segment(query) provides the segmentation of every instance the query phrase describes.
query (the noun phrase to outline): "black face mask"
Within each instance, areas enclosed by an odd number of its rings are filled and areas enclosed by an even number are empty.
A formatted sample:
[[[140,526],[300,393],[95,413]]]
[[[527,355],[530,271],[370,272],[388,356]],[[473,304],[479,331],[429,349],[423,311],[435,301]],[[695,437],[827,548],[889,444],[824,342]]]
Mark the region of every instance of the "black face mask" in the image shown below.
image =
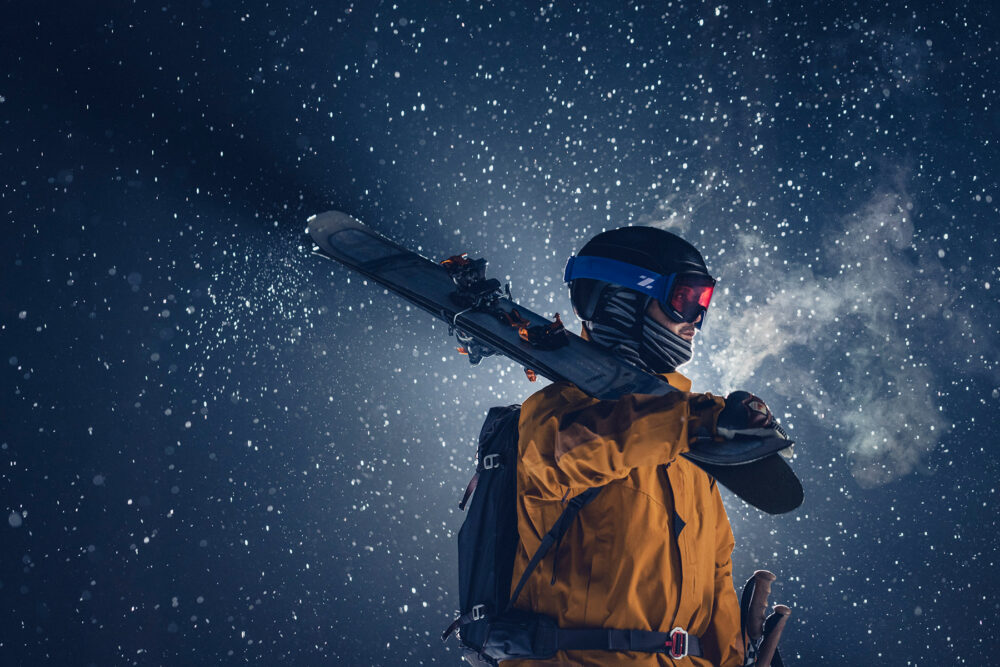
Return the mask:
[[[643,318],[642,337],[640,348],[640,356],[650,369],[657,373],[670,372],[691,360],[693,352],[692,342],[685,339],[669,330],[646,313]]]
[[[669,373],[692,358],[692,343],[682,338],[653,320],[646,312],[650,297],[624,288],[608,287],[601,296],[592,321],[584,322],[591,339],[631,363],[653,373]]]

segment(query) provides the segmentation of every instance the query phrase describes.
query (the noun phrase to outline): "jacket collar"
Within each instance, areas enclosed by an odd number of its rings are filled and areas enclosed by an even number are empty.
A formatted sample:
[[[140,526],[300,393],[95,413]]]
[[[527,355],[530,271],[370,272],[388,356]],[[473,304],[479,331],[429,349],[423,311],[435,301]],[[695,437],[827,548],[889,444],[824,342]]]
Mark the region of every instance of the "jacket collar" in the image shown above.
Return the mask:
[[[690,391],[692,384],[691,380],[682,374],[676,371],[664,374],[660,374],[657,376],[664,379],[672,386],[681,391],[688,392]]]

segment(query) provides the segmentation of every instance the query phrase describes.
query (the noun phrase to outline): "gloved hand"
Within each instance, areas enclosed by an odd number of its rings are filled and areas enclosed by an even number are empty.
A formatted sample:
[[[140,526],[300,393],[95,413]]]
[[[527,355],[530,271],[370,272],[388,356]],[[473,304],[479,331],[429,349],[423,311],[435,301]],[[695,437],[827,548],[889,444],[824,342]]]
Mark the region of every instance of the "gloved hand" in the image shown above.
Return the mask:
[[[745,391],[736,391],[729,394],[725,400],[725,407],[719,415],[716,428],[718,434],[726,439],[732,439],[737,436],[762,437],[779,437],[787,439],[787,435],[777,422],[767,405],[758,397]]]

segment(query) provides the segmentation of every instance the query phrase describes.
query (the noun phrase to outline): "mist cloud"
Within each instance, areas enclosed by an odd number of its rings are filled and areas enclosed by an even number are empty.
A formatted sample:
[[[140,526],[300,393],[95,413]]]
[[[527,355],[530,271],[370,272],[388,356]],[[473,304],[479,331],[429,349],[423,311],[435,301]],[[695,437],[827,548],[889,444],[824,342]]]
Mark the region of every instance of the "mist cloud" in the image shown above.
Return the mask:
[[[808,234],[819,239],[811,256],[793,260],[785,250],[779,251],[759,232],[743,230],[725,240],[706,230],[702,240],[688,233],[703,248],[711,270],[721,281],[706,328],[707,356],[722,390],[749,389],[774,402],[779,415],[787,412],[796,420],[809,416],[848,454],[852,473],[860,485],[871,488],[906,475],[922,464],[948,426],[937,399],[942,379],[934,376],[933,355],[958,345],[956,331],[969,323],[956,306],[956,295],[947,288],[947,275],[936,254],[914,245],[913,204],[899,183],[872,195],[869,200],[837,224],[809,225]],[[689,231],[689,216],[681,214],[651,224]],[[684,211],[685,205],[675,201],[664,205]]]

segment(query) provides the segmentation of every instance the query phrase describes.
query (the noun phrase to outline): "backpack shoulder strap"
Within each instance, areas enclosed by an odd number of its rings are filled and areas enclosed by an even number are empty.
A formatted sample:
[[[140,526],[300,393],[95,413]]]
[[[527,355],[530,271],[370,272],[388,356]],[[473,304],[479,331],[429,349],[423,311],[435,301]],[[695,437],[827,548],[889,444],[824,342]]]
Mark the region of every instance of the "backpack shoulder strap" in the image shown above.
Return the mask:
[[[510,598],[507,609],[511,609],[518,598],[530,575],[549,551],[553,545],[559,542],[572,524],[578,514],[604,487],[600,486],[591,488],[572,498],[555,523],[545,536],[523,572],[517,585]]]

